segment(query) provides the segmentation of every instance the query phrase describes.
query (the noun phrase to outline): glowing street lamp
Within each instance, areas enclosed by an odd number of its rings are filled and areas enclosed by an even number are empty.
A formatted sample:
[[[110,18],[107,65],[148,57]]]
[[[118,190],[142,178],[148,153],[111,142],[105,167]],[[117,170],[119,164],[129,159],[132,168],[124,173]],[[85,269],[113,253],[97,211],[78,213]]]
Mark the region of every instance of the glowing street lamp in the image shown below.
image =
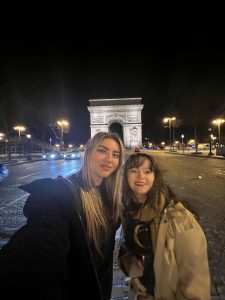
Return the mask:
[[[26,128],[23,126],[15,126],[13,129],[18,131],[19,142],[20,140],[20,136],[21,132],[26,131]]]
[[[174,120],[176,120],[176,118],[174,117],[166,117],[168,118],[164,118],[163,121],[164,123],[168,123],[169,124],[170,138],[170,148],[172,146],[171,139],[171,125]]]
[[[31,160],[32,159],[33,147],[32,142],[32,138],[31,134],[26,134],[27,140],[27,160]]]
[[[181,137],[182,141],[182,146],[183,144],[184,135],[182,133]]]
[[[57,123],[61,128],[61,146],[63,150],[64,142],[63,138],[64,132],[64,128],[68,127],[69,126],[69,122],[65,120],[59,120],[61,121],[57,121]]]
[[[0,132],[0,140],[4,140],[3,139],[5,136],[5,134]]]
[[[225,122],[225,120],[223,119],[215,119],[217,120],[213,120],[212,123],[217,125],[218,127],[218,136],[219,148],[221,144],[220,141],[220,128],[221,124]]]
[[[184,153],[184,145],[183,141],[184,137],[184,134],[181,134],[182,144],[182,149]]]

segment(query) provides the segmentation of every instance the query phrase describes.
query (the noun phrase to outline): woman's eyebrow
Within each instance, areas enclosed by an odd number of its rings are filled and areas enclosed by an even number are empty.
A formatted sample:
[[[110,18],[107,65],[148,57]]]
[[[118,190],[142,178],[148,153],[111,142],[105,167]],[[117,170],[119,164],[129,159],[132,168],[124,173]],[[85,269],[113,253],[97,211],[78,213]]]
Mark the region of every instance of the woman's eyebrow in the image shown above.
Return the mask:
[[[106,147],[100,144],[99,143],[98,147],[101,147],[105,149],[105,150],[109,150],[110,149]],[[120,151],[115,151],[115,150],[112,152],[116,153],[120,153]]]

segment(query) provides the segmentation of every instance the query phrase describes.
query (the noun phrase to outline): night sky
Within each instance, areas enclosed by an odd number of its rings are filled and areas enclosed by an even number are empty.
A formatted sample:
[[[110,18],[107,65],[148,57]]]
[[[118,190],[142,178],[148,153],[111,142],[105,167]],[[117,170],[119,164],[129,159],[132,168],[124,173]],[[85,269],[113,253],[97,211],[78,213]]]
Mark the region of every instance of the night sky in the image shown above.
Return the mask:
[[[71,124],[69,132],[64,137],[66,143],[85,143],[90,136],[88,104],[90,99],[100,98],[142,97],[144,106],[142,115],[143,131],[143,137],[147,137],[152,141],[157,142],[168,139],[168,130],[161,121],[164,117],[174,115],[181,120],[181,126],[175,130],[178,139],[182,133],[188,138],[193,138],[194,132],[194,125],[197,121],[198,138],[203,141],[208,135],[208,128],[212,127],[216,136],[216,128],[212,126],[211,121],[215,118],[221,117],[225,118],[225,39],[223,35],[203,32],[187,32],[181,35],[150,35],[145,39],[132,39],[80,40],[75,37],[68,38],[57,36],[1,36],[0,48],[0,132],[6,132],[11,135],[16,134],[11,127],[19,123],[27,127],[32,136],[48,141],[49,137],[55,137],[48,125],[59,119],[67,119]],[[225,126],[221,130],[221,139],[225,134]]]

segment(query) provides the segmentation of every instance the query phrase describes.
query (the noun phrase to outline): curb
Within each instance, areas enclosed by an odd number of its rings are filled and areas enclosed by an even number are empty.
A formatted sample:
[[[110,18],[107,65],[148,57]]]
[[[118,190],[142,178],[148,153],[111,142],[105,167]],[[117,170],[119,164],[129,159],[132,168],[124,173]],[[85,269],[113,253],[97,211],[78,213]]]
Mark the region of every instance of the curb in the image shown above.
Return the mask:
[[[43,159],[36,159],[34,160],[26,160],[20,161],[16,160],[6,161],[0,161],[0,163],[4,164],[5,165],[11,165],[20,164],[29,163],[37,161],[41,161]]]

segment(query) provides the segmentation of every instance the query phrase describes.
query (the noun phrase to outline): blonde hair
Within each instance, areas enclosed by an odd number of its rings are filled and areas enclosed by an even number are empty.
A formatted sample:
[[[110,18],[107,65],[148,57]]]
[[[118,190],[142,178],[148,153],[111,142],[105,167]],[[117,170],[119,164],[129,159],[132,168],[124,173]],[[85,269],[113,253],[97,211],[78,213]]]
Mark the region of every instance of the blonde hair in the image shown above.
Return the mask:
[[[112,139],[118,143],[120,149],[119,164],[117,169],[109,176],[105,178],[106,186],[106,190],[108,198],[113,201],[113,213],[112,218],[115,223],[118,221],[120,214],[121,209],[120,208],[121,203],[120,192],[120,168],[123,162],[124,156],[124,149],[123,144],[119,136],[115,133],[99,132],[93,137],[89,140],[86,146],[83,165],[81,172],[82,179],[83,183],[83,187],[81,189],[81,197],[85,216],[86,220],[86,224],[87,236],[89,241],[93,242],[96,248],[99,253],[101,252],[102,239],[104,235],[101,233],[107,234],[109,224],[104,210],[101,198],[100,192],[95,188],[92,177],[90,169],[90,162],[94,153],[101,141],[107,138]]]

